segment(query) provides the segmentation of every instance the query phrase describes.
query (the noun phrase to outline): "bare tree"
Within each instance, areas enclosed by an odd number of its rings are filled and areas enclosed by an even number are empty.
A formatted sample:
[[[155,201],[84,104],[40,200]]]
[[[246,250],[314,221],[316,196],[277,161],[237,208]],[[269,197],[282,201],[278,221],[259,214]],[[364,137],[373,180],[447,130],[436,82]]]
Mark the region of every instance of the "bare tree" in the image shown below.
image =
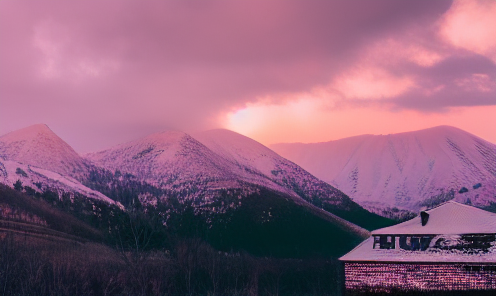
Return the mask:
[[[140,295],[145,295],[149,281],[147,269],[147,261],[150,254],[150,247],[155,231],[153,226],[148,219],[143,219],[137,212],[130,212],[126,223],[117,229],[118,241],[116,246],[123,260],[130,271],[131,279],[135,284],[138,291],[135,291]]]

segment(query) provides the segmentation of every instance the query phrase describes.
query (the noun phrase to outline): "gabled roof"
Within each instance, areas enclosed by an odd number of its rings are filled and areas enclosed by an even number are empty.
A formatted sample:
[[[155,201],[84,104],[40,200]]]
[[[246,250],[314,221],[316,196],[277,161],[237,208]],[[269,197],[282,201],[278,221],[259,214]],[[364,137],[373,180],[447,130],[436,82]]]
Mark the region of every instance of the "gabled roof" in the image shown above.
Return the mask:
[[[496,233],[496,214],[489,212],[470,206],[464,205],[453,201],[449,201],[427,212],[429,216],[426,226],[422,226],[420,215],[408,221],[392,226],[372,231],[372,235],[385,235],[389,234],[393,235],[406,234],[420,235],[421,234],[432,234],[436,235],[447,234],[492,234]]]

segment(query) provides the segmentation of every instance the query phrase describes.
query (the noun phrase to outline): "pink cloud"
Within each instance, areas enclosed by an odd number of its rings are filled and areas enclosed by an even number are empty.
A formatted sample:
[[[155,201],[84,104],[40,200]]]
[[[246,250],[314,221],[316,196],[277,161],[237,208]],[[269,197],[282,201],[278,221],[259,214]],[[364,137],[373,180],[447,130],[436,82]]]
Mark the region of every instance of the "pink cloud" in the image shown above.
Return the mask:
[[[458,0],[453,3],[452,7],[448,10],[441,21],[440,34],[446,41],[455,46],[486,56],[496,63],[496,40],[494,36],[496,36],[496,1],[490,1],[479,0],[469,1],[464,1]]]
[[[406,39],[404,35],[400,38],[389,38],[376,41],[374,45],[367,49],[365,55],[365,59],[369,61],[373,61],[378,64],[395,65],[406,62],[404,61],[411,62],[423,67],[431,67],[440,62],[448,56],[444,49],[431,44],[432,49],[422,44],[426,42],[422,37],[422,32],[411,32],[411,35]]]
[[[489,76],[485,74],[479,74],[475,73],[477,74],[473,74],[468,78],[458,79],[454,82],[460,87],[466,91],[470,91],[475,90],[482,92],[493,92],[496,88],[496,81],[491,80]]]
[[[414,80],[409,77],[400,77],[393,75],[385,70],[377,67],[358,67],[337,77],[331,85],[332,88],[340,92],[345,98],[358,99],[382,99],[394,97],[404,93],[414,86],[415,84]]]
[[[115,58],[110,56],[93,55],[76,50],[77,42],[71,32],[61,24],[53,21],[43,21],[34,26],[34,32],[32,38],[33,47],[38,50],[41,56],[38,66],[39,72],[42,77],[46,79],[60,79],[71,82],[79,82],[83,79],[90,78],[102,78],[102,76],[108,75],[118,70],[119,63]]]

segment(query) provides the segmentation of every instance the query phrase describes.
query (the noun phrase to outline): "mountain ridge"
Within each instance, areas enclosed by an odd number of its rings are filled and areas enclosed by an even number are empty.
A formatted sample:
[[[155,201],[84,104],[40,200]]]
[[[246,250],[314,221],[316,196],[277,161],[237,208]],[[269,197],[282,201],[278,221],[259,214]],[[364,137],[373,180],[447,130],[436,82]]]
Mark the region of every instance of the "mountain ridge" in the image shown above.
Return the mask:
[[[45,124],[36,124],[0,136],[0,158],[12,160],[46,169],[64,175],[74,177],[87,173],[87,162],[69,145],[59,137]]]
[[[326,142],[305,144],[276,144],[271,146],[276,152],[300,165],[316,176],[342,190],[356,201],[363,206],[381,203],[385,206],[402,208],[417,211],[421,208],[424,201],[437,196],[441,199],[451,197],[463,202],[469,201],[475,205],[486,206],[496,202],[494,186],[496,177],[496,145],[457,128],[446,126],[441,126],[423,130],[389,135],[364,135]],[[469,192],[459,192],[464,186]],[[480,188],[471,188],[480,183]]]
[[[231,131],[218,129],[189,135],[185,133],[171,131],[154,134],[98,152],[88,154],[84,156],[94,164],[108,170],[130,174],[140,180],[157,187],[163,193],[159,194],[148,194],[142,199],[152,203],[166,201],[171,195],[193,203],[199,209],[210,211],[215,207],[215,211],[239,208],[242,203],[243,198],[258,192],[260,186],[278,192],[295,203],[305,207],[316,207],[363,226],[370,214],[344,194],[330,185],[316,178],[295,164],[283,158],[265,146],[249,138]],[[364,218],[359,218],[349,213],[359,211]],[[219,196],[225,196],[219,208],[218,202]]]

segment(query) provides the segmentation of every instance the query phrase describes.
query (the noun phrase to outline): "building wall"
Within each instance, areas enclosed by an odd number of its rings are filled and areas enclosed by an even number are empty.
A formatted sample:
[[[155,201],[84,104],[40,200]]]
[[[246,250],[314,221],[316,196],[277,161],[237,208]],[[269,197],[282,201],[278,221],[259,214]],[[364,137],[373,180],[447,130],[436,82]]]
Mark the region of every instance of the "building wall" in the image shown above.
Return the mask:
[[[433,264],[429,263],[390,263],[358,262],[348,262],[344,264],[345,266],[345,285],[347,291],[362,292],[380,292],[403,291],[449,291],[456,290],[460,291],[475,290],[496,290],[496,264],[484,265],[479,264],[441,263],[437,263]]]

